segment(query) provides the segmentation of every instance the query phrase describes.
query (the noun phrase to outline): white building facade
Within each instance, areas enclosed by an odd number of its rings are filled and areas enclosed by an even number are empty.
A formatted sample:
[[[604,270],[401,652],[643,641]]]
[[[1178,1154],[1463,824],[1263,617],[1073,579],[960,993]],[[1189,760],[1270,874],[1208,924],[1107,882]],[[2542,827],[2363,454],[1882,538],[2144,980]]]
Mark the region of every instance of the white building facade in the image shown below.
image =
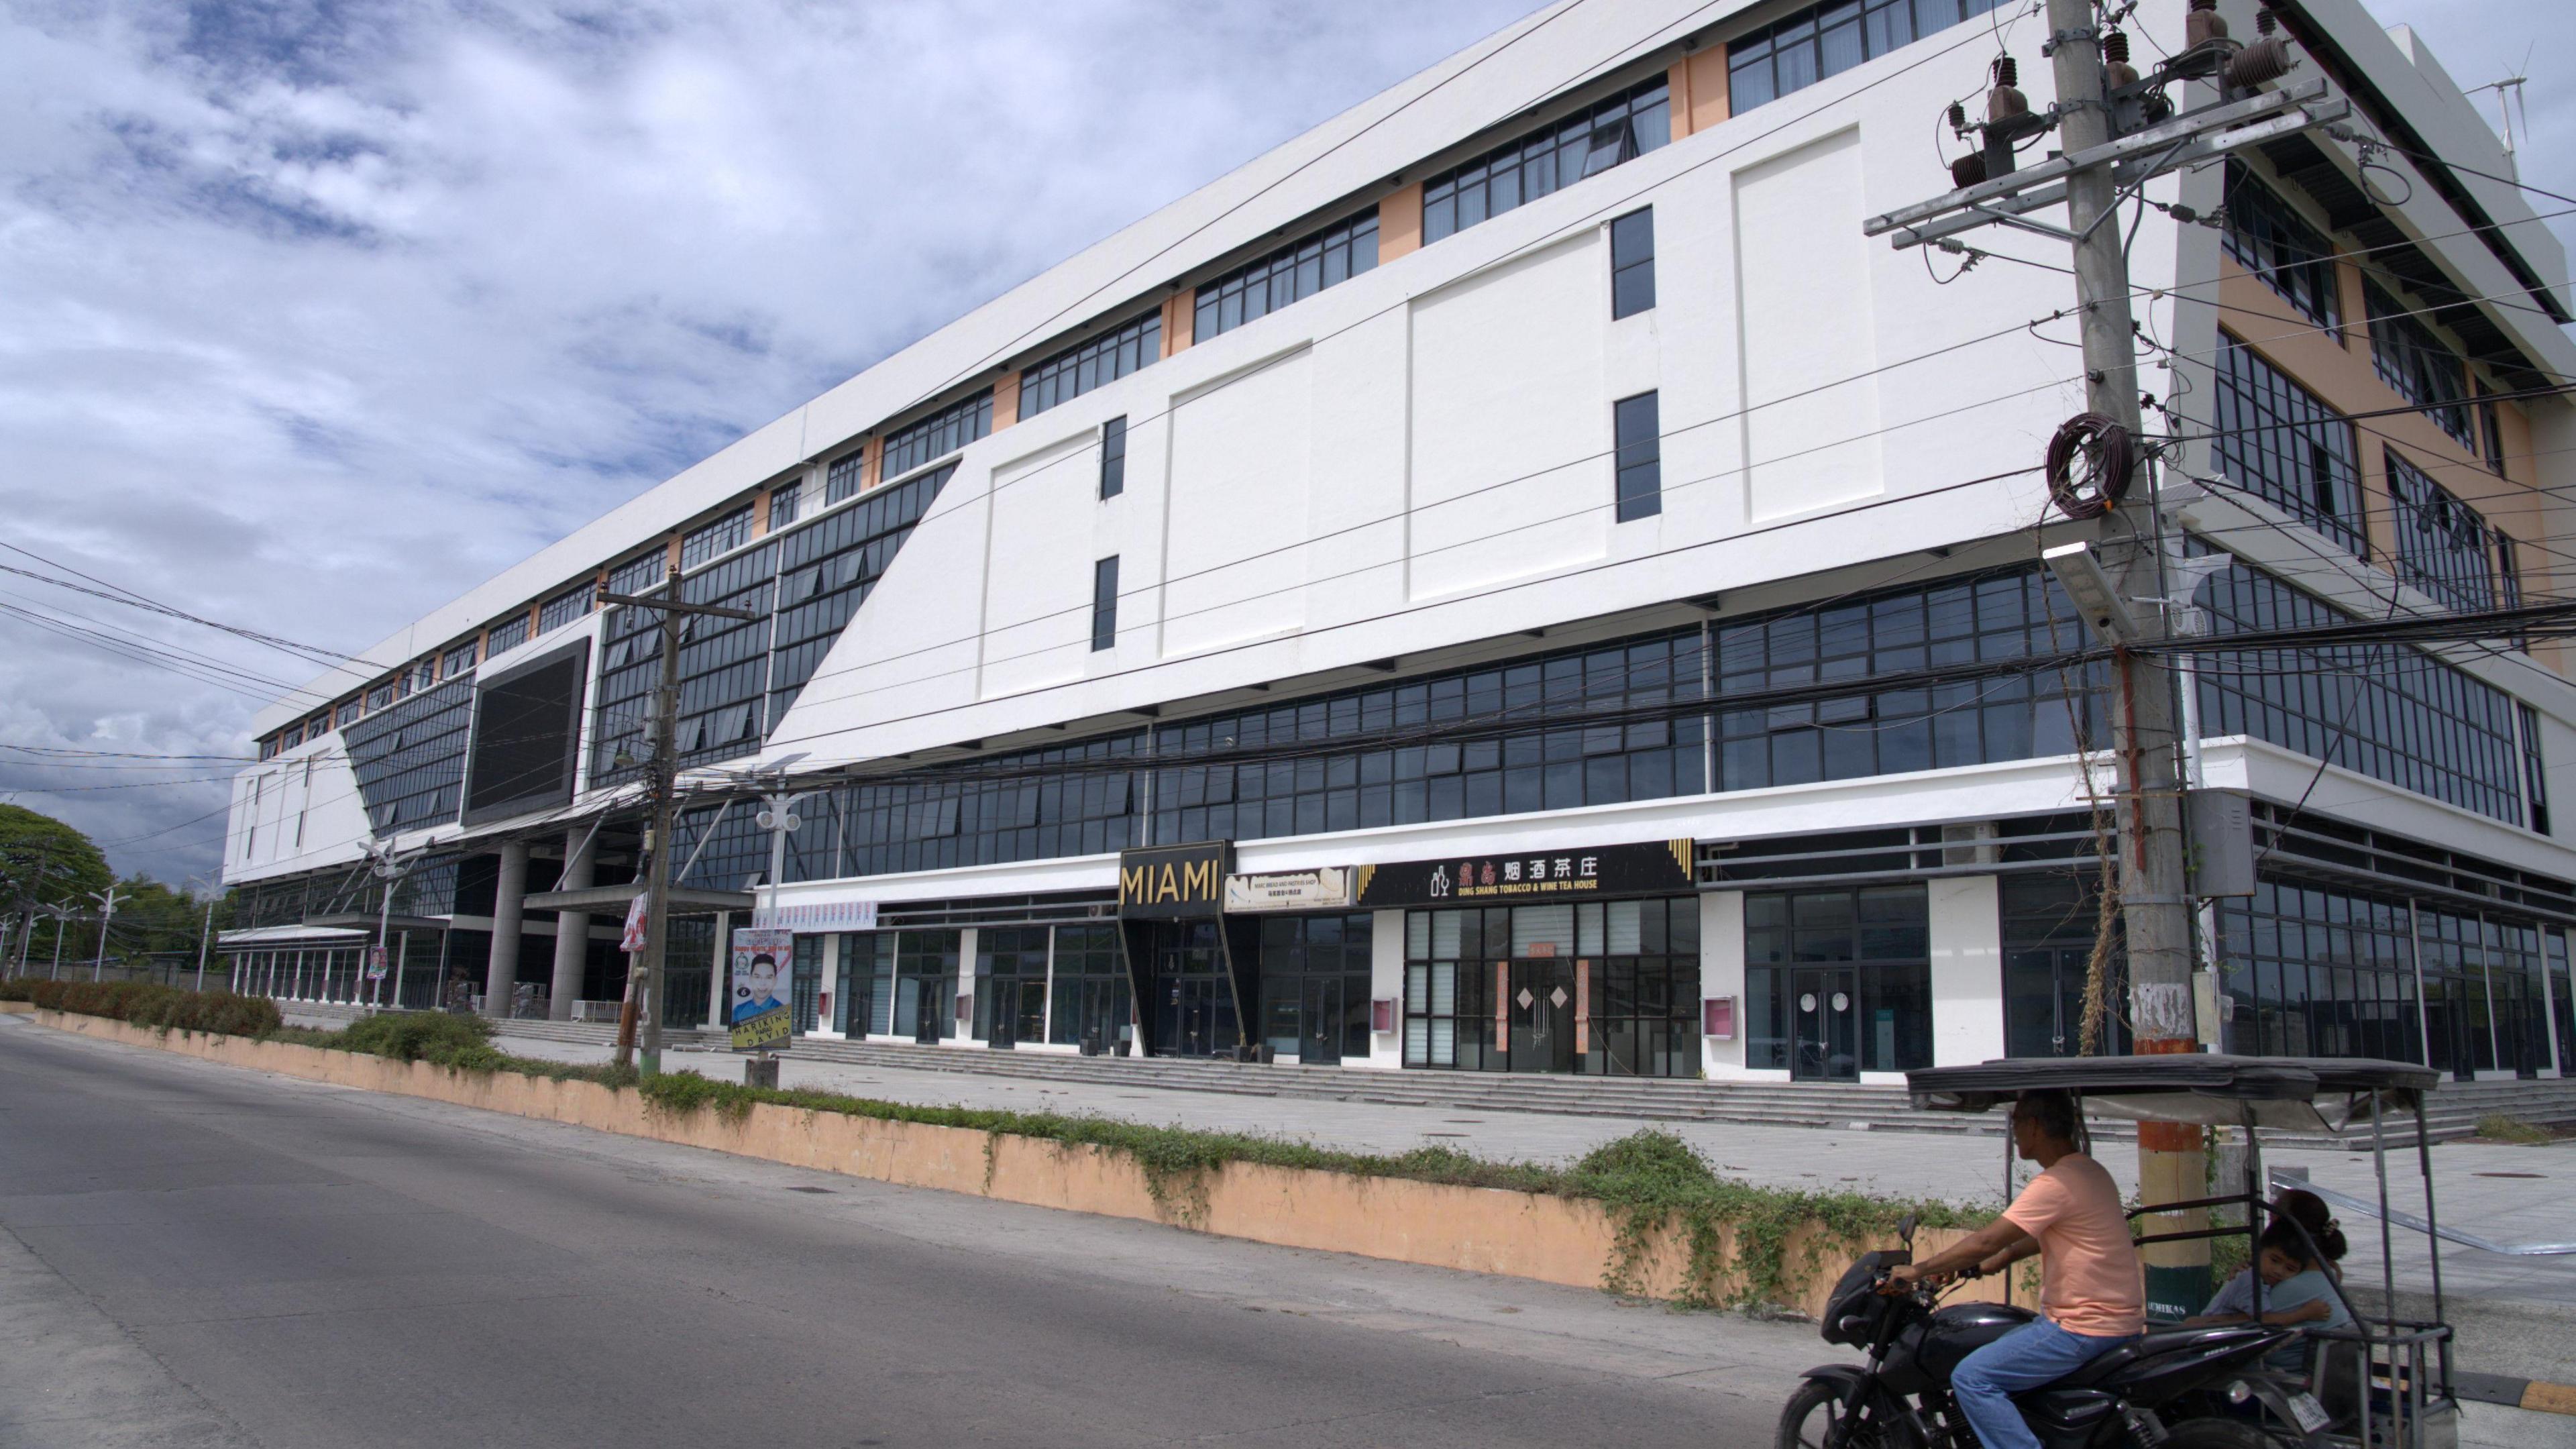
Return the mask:
[[[225,940],[238,985],[284,995],[365,999],[374,844],[429,852],[383,911],[403,937],[389,990],[413,1005],[465,995],[570,1017],[623,991],[658,619],[599,599],[661,586],[758,617],[697,620],[680,653],[683,827],[667,1021],[721,1014],[717,943],[754,918],[793,930],[799,1031],[963,1048],[1266,1056],[1284,1066],[1872,1082],[1927,1065],[2076,1052],[2097,936],[2107,676],[2047,661],[2088,642],[2038,554],[2088,532],[2053,509],[2037,465],[2051,434],[2084,405],[2062,246],[1979,235],[1980,264],[1864,239],[1862,223],[1951,184],[1924,142],[1951,101],[1984,92],[2000,34],[2047,103],[2040,23],[1978,0],[1845,0],[1821,6],[1570,0],[1458,54],[1016,288],[462,596],[260,718],[261,760],[238,781],[226,867],[251,923]],[[2149,186],[2130,249],[2168,517],[2216,567],[2189,617],[2218,633],[2509,605],[2555,594],[2571,423],[2565,262],[2475,111],[2417,43],[2345,0],[2277,4],[2301,60],[2388,150],[2312,132]],[[2367,646],[2202,656],[2183,685],[2195,783],[2253,796],[2262,884],[2206,909],[2202,1038],[2235,1050],[2426,1059],[2461,1076],[2555,1076],[2576,1042],[2567,975],[2576,857],[2547,809],[2576,753],[2576,704],[2557,643]],[[743,780],[757,771],[807,792],[779,879]],[[2180,48],[2183,0],[2151,0],[2130,23],[2141,54]]]

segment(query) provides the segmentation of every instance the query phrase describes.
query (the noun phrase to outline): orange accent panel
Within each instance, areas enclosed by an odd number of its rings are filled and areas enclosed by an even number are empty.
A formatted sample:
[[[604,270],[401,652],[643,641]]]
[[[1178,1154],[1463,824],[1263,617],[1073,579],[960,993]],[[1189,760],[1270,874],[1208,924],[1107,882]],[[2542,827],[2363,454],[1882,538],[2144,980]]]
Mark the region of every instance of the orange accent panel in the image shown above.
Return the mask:
[[[1418,250],[1422,244],[1423,186],[1416,181],[1393,192],[1379,202],[1379,260],[1381,264]]]
[[[769,490],[765,489],[755,496],[755,514],[753,527],[755,536],[765,536],[769,531],[770,503],[771,495]]]
[[[2345,340],[2319,331],[2267,285],[2222,252],[2219,279],[2220,323],[2231,333],[2334,408],[2349,414],[2408,406],[2376,373],[2370,351],[2357,271],[2344,267]],[[2528,484],[2497,477],[2481,459],[2447,436],[2427,415],[2404,413],[2356,422],[2367,531],[2374,558],[2384,561],[2395,553],[2383,445],[2394,443],[2409,462],[2523,542],[2546,531]],[[2524,547],[2526,560],[2541,556],[2539,549]]]
[[[1019,401],[1022,375],[1014,369],[997,379],[993,389],[993,429],[997,431],[1019,421]]]
[[[1167,358],[1193,345],[1195,312],[1194,293],[1185,289],[1165,299],[1162,305],[1161,356]]]
[[[2202,1151],[2205,1147],[2204,1129],[2194,1124],[2159,1122],[2142,1122],[2138,1124],[2140,1150],[2175,1153]]]
[[[679,570],[682,553],[682,537],[675,533],[667,539],[666,556],[666,573],[675,573]]]
[[[863,446],[861,487],[862,491],[875,487],[882,479],[883,436],[872,434],[865,441]]]
[[[1675,139],[1710,129],[1729,119],[1731,112],[1727,51],[1723,45],[1711,45],[1691,53],[1672,68],[1676,79],[1673,134]]]

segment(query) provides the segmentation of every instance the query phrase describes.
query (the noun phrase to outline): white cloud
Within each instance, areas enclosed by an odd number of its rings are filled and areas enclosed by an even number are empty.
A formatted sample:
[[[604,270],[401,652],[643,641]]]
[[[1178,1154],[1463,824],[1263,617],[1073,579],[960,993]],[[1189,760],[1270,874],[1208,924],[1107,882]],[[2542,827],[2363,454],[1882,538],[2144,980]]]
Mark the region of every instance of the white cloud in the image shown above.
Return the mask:
[[[1047,265],[1528,10],[1534,0],[1446,0],[1434,5],[1216,3],[643,3],[585,9],[530,0],[237,0],[225,5],[17,0],[0,17],[0,538],[208,616],[352,650]],[[236,750],[257,699],[133,664],[0,616],[0,742],[195,753]],[[176,879],[213,865],[222,793],[215,785],[46,793],[149,776],[0,763],[0,797],[62,813],[107,841],[168,831],[116,852],[119,864]],[[2415,19],[2439,53],[2569,38],[2566,8],[2543,0],[2382,0],[2384,17]],[[306,677],[290,658],[3,579],[9,593],[152,633],[274,679]],[[2565,95],[2537,88],[2528,165],[2570,191],[2576,138]],[[2491,78],[2482,53],[2450,63],[2465,85]]]
[[[665,3],[584,9],[521,1],[63,4],[0,6],[0,508],[8,541],[201,614],[329,647],[352,650],[1023,278],[1529,9],[1531,0],[1454,0],[1432,7],[975,3],[878,5]],[[197,754],[236,751],[266,684],[228,692],[0,618],[0,743]],[[116,853],[119,864],[175,880],[215,862],[222,788],[91,789],[157,777],[120,768],[37,768],[0,750],[0,797],[65,815],[108,842],[166,830]],[[0,604],[76,610],[286,681],[310,672],[287,656],[10,579]]]

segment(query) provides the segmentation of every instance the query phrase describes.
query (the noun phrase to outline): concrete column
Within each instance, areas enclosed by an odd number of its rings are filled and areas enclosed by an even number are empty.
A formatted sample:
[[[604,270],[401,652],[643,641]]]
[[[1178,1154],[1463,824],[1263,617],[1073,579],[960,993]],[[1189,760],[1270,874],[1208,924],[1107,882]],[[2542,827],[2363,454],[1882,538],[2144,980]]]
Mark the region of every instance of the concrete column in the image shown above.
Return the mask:
[[[1372,999],[1393,998],[1398,1003],[1393,1032],[1370,1032],[1371,1053],[1365,1058],[1344,1057],[1344,1067],[1390,1070],[1402,1069],[1404,1042],[1403,1000],[1405,990],[1406,912],[1399,908],[1371,912],[1370,994]]]
[[[1703,1037],[1703,1076],[1712,1079],[1741,1078],[1747,1075],[1746,1039],[1748,1034],[1743,892],[1723,891],[1700,894],[1701,984],[1702,1001],[1728,999],[1734,1001],[1734,1036],[1731,1040]]]
[[[956,1046],[977,1045],[979,1040],[973,1037],[973,1012],[979,930],[973,926],[960,929],[958,975],[954,992],[941,1001],[940,1009],[947,1017],[942,1044]],[[965,999],[962,1020],[958,1008],[959,998]]]
[[[1933,1065],[1971,1065],[2005,1056],[2002,950],[1997,876],[1964,876],[1931,879],[1928,886],[1928,923],[1933,1022]]]
[[[549,1012],[551,1020],[569,1020],[582,988],[585,972],[590,915],[586,912],[564,911],[558,913]],[[565,866],[557,890],[587,889],[593,883],[594,834],[578,828],[567,833]]]
[[[731,911],[718,911],[715,919],[705,1026],[711,1030],[725,1030],[729,1021],[730,985],[730,955]]]
[[[516,979],[530,849],[525,843],[513,841],[501,845],[486,986],[486,1014],[505,1018]]]

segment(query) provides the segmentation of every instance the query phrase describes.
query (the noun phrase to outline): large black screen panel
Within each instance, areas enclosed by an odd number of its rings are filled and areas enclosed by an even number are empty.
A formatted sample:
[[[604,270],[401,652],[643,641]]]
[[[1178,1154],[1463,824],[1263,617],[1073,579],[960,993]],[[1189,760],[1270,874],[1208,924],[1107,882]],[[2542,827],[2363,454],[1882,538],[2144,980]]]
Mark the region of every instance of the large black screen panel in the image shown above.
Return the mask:
[[[477,688],[474,732],[466,788],[464,821],[467,825],[567,804],[572,799],[589,649],[585,639],[507,673],[482,680]]]

